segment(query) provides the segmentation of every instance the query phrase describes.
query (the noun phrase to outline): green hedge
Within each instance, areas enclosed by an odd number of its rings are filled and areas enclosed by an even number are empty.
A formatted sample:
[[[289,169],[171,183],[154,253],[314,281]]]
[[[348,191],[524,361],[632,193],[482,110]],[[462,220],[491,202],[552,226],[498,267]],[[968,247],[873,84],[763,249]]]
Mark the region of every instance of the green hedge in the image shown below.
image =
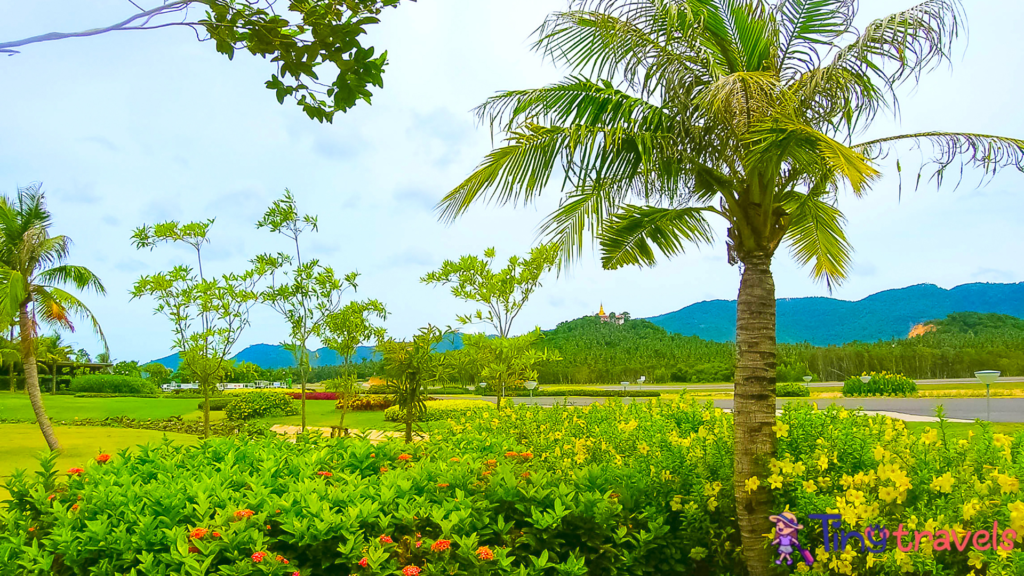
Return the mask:
[[[917,390],[916,382],[904,375],[885,372],[879,373],[872,372],[864,375],[871,375],[871,380],[867,383],[862,382],[860,377],[851,377],[845,381],[842,392],[843,396],[906,396],[915,394]]]
[[[156,385],[141,378],[108,374],[92,374],[73,377],[69,389],[77,393],[135,394],[157,394],[161,391]]]
[[[239,393],[223,408],[227,417],[232,420],[248,420],[267,416],[294,415],[299,413],[299,408],[288,394],[262,391]]]
[[[123,394],[113,393],[90,393],[85,392],[81,393],[75,393],[74,396],[80,398],[104,398],[125,397],[148,398],[160,398],[160,394],[141,394],[127,393]]]
[[[468,412],[496,407],[494,403],[480,400],[440,400],[425,402],[426,412],[419,417],[418,421],[440,421],[463,416]],[[402,412],[398,406],[392,406],[384,411],[384,417],[385,421],[397,422],[402,421]]]
[[[810,390],[806,385],[792,382],[786,382],[776,384],[776,397],[810,397]]]
[[[212,411],[224,411],[228,405],[235,401],[236,398],[228,398],[221,397],[217,398],[211,398],[209,402],[211,412]],[[204,410],[204,401],[200,401],[197,406],[199,410]]]
[[[654,390],[614,390],[581,388],[581,389],[545,390],[546,389],[535,390],[533,396],[538,397],[565,397],[569,396],[578,397],[661,397],[661,392]],[[515,397],[531,397],[530,391],[517,391],[507,395]]]

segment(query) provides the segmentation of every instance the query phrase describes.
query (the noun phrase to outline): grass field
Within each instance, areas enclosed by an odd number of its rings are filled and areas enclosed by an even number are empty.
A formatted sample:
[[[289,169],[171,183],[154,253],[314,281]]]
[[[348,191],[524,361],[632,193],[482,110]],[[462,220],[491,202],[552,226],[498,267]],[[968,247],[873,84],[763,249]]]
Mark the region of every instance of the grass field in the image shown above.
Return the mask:
[[[192,435],[143,430],[77,426],[71,427],[56,426],[55,431],[64,451],[58,459],[59,470],[63,471],[71,467],[81,466],[101,452],[115,453],[125,448],[142,444],[160,442],[164,436],[174,441],[185,444],[195,444],[200,440]],[[0,460],[0,481],[11,474],[15,469],[38,470],[38,454],[48,448],[36,424],[2,424],[0,430],[4,439],[3,456]],[[6,496],[6,490],[0,485],[0,496]]]
[[[981,433],[981,426],[976,423],[946,423],[946,430],[948,439],[952,440],[956,440],[967,437],[970,430],[977,434]],[[992,432],[1010,435],[1024,431],[1024,423],[990,423]],[[922,432],[927,427],[934,429],[938,429],[938,423],[916,422],[907,422],[906,425],[909,430],[916,432]]]
[[[198,398],[181,399],[175,398],[79,398],[72,396],[63,396],[43,395],[43,401],[48,415],[53,422],[78,418],[104,418],[118,416],[127,416],[137,419],[162,419],[174,416],[183,416],[193,413],[201,413],[197,410]],[[21,392],[0,391],[0,419],[9,419],[34,420],[35,418],[27,395]]]

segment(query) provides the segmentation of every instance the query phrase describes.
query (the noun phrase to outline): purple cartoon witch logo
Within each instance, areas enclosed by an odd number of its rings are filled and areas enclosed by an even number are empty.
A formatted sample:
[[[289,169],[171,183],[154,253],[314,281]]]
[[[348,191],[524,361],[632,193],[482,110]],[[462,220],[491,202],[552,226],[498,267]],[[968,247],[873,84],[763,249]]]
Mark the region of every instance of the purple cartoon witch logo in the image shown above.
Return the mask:
[[[810,552],[800,546],[797,537],[798,531],[804,528],[797,520],[796,516],[792,512],[786,511],[778,515],[772,515],[769,519],[776,524],[772,544],[777,546],[779,557],[774,563],[781,564],[785,559],[786,565],[793,565],[792,555],[796,552],[802,557],[807,566],[813,565],[814,559]]]

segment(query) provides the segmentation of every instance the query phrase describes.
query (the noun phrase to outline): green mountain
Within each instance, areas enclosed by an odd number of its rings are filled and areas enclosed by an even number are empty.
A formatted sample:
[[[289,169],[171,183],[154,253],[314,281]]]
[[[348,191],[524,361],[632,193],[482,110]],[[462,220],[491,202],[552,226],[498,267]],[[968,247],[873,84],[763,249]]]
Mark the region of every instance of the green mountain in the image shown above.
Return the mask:
[[[817,346],[838,345],[854,341],[870,342],[905,337],[915,325],[958,312],[997,313],[1024,319],[1024,282],[1012,284],[977,283],[963,285],[947,290],[931,284],[924,284],[880,292],[855,302],[823,297],[777,299],[777,336],[780,343],[794,343],[807,342]],[[673,312],[647,319],[671,332],[717,341],[734,341],[735,335],[736,301],[716,300],[697,303]]]

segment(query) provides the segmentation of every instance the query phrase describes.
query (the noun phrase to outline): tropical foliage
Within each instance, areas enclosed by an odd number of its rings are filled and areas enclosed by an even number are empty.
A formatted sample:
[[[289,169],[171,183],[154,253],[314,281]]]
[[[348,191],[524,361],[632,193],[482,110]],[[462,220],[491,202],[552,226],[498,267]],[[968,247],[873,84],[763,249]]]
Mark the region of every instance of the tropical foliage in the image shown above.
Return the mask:
[[[909,396],[917,392],[917,385],[913,380],[901,374],[892,374],[883,371],[879,373],[871,372],[849,378],[844,382],[842,392],[844,396]],[[868,378],[867,382],[863,382],[863,378]]]
[[[153,382],[137,377],[108,374],[93,374],[73,377],[69,389],[77,393],[138,394],[156,394],[160,391]]]
[[[72,240],[66,236],[50,236],[52,217],[45,204],[44,194],[39,183],[19,189],[14,197],[0,196],[0,313],[6,326],[18,324],[20,337],[19,350],[26,386],[37,421],[50,449],[59,450],[60,446],[46,413],[40,393],[37,361],[48,359],[37,356],[36,342],[40,325],[74,332],[73,318],[81,317],[89,321],[106,348],[106,342],[98,322],[86,305],[63,287],[105,294],[105,289],[99,278],[86,267],[67,263]]]
[[[243,421],[270,416],[281,416],[298,414],[298,410],[293,400],[289,395],[260,391],[253,391],[234,395],[224,408],[225,415],[232,420]]]
[[[408,444],[413,441],[413,424],[418,421],[426,409],[427,389],[432,386],[442,385],[448,382],[451,372],[451,366],[444,354],[435,353],[436,347],[452,334],[451,328],[443,330],[429,324],[417,332],[410,341],[402,341],[389,337],[376,346],[382,357],[382,371],[385,382],[385,390],[391,397],[392,403],[401,412],[400,420],[405,426],[405,440]]]

